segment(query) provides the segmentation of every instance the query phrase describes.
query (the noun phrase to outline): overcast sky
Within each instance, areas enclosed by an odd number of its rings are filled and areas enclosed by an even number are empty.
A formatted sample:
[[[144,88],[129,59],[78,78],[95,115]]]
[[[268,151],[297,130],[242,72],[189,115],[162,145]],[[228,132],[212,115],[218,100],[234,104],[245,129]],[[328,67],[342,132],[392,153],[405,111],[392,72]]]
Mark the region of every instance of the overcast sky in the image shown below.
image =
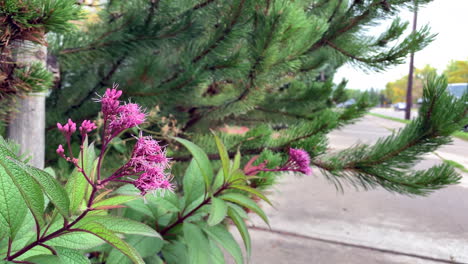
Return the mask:
[[[442,72],[451,60],[468,60],[468,0],[435,0],[419,10],[418,17],[418,27],[427,24],[431,25],[431,32],[438,34],[435,41],[423,50],[415,54],[415,67],[421,68],[428,64],[438,69],[438,73]],[[348,83],[347,88],[365,90],[372,88],[384,89],[387,82],[396,80],[407,74],[409,69],[409,57],[405,64],[399,65],[380,73],[371,72],[365,73],[362,69],[354,68],[350,65],[345,65],[338,70],[333,81],[338,82],[343,78],[348,79]],[[412,22],[414,16],[410,11],[405,11],[400,14],[401,19]],[[379,28],[374,29],[375,34],[378,35],[388,26],[384,26]],[[409,29],[412,27],[411,23]]]

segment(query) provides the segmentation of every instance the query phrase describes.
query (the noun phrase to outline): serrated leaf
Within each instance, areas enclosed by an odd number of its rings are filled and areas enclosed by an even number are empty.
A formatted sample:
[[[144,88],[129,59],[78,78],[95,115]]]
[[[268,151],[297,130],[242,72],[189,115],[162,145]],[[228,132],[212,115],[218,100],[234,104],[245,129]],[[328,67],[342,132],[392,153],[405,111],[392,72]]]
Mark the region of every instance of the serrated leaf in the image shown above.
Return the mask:
[[[175,240],[176,241],[172,241],[169,243],[165,244],[161,252],[166,262],[166,263],[170,263],[185,264],[189,263],[188,254],[188,250],[186,246],[186,245],[179,241]]]
[[[7,236],[13,238],[14,238],[17,232],[20,228],[27,213],[27,207],[24,201],[22,195],[18,191],[13,181],[2,166],[0,166],[0,236],[3,237]]]
[[[229,202],[227,203],[230,209],[231,208],[240,216],[244,219],[248,219],[249,218],[247,212],[240,206],[236,204]]]
[[[103,244],[104,242],[103,240],[89,233],[79,232],[72,232],[57,237],[50,240],[46,242],[47,245],[54,246],[59,246],[68,248],[72,249],[76,249],[83,250],[90,249]]]
[[[241,194],[235,193],[227,193],[229,194],[224,194],[219,197],[220,198],[224,200],[232,202],[248,208],[254,212],[258,215],[269,225],[268,219],[266,215],[260,207],[252,200]]]
[[[213,133],[215,140],[216,146],[217,146],[221,161],[222,165],[222,168],[224,173],[224,177],[227,178],[229,177],[230,169],[230,162],[228,153],[225,146],[224,145],[218,136],[214,133]]]
[[[219,244],[233,257],[237,264],[243,263],[243,259],[242,252],[239,246],[232,235],[225,226],[222,225],[212,226],[213,227],[205,226],[202,227],[203,231],[209,236],[209,238],[213,240]]]
[[[231,174],[235,171],[239,169],[240,167],[241,157],[240,150],[238,149],[234,158],[232,167],[231,168]]]
[[[122,204],[135,200],[140,197],[135,196],[123,195],[116,195],[118,196],[114,196],[95,203],[94,205],[93,203],[93,208],[102,207],[100,206],[105,206],[118,205]]]
[[[214,192],[220,188],[224,183],[224,173],[222,169],[220,169],[217,174],[215,178],[213,183],[212,188],[214,191]]]
[[[3,149],[0,149],[0,166],[4,175],[9,176],[12,182],[13,182],[15,191],[19,193],[28,208],[34,217],[39,226],[43,226],[44,222],[43,216],[44,208],[44,196],[40,187],[37,183],[27,172],[23,167],[13,161],[15,161],[13,154]],[[8,208],[11,210],[16,210],[16,208]]]
[[[213,169],[206,153],[199,147],[193,143],[184,139],[178,138],[173,138],[187,148],[191,153],[197,164],[201,172],[205,182],[205,186],[206,190],[209,190],[213,179]]]
[[[229,178],[228,182],[233,183],[239,184],[240,183],[244,183],[247,179],[245,174],[242,170],[238,169],[232,173],[230,178]]]
[[[130,246],[124,241],[111,231],[107,229],[102,225],[95,222],[90,222],[80,227],[84,230],[102,239],[112,246],[117,249],[129,258],[133,263],[138,264],[144,264],[143,260],[136,250]]]
[[[266,202],[271,205],[272,205],[268,198],[259,191],[258,190],[245,185],[231,185],[228,187],[245,191],[250,193],[258,197]]]
[[[151,257],[149,256],[156,255],[160,251],[163,245],[163,241],[160,239],[151,237],[135,236],[131,236],[125,241],[130,245],[138,251],[142,258]],[[110,251],[107,261],[109,263],[113,263],[124,264],[131,263],[128,258],[115,248]],[[147,260],[145,264],[148,264]]]
[[[210,247],[211,264],[225,264],[224,255],[222,251],[216,244],[213,240],[210,239],[209,241]]]
[[[65,187],[70,199],[70,206],[69,210],[71,215],[77,213],[85,199],[89,195],[90,189],[90,185],[82,174],[75,168]],[[94,156],[95,158],[94,148],[93,144],[88,146],[88,138],[86,137],[83,144],[83,148],[82,153],[80,151],[78,164],[81,166],[84,165],[84,170],[88,176],[91,176],[94,165]]]
[[[227,212],[227,204],[221,199],[212,196],[211,201],[211,206],[210,215],[207,221],[208,225],[213,226],[218,224],[222,221],[223,221],[226,216]]]
[[[55,206],[58,212],[64,217],[68,218],[68,211],[70,202],[67,193],[61,184],[53,177],[45,171],[38,169],[34,167],[23,164],[18,161],[15,161],[18,165],[23,167],[23,168],[39,185],[49,199],[51,203]]]
[[[160,234],[152,228],[142,223],[128,219],[112,216],[94,215],[92,216],[87,216],[80,221],[76,226],[78,228],[91,222],[97,223],[103,226],[107,229],[115,233],[127,234],[131,234],[144,236],[161,238]]]
[[[76,250],[71,249],[62,247],[54,247],[57,252],[62,264],[87,264],[91,263],[89,259],[82,253]]]
[[[203,176],[201,171],[198,167],[196,160],[193,158],[186,170],[183,179],[183,186],[185,201],[185,205],[189,205],[200,198],[200,197],[205,196],[205,185]]]
[[[41,264],[62,264],[62,262],[59,256],[51,255],[37,255],[26,259],[27,262],[28,260],[28,263]]]
[[[160,256],[154,255],[150,257],[148,257],[144,259],[146,264],[164,264],[164,261],[159,257]]]
[[[204,263],[208,263],[209,259],[209,249],[208,245],[210,244],[208,240],[199,227],[186,221],[183,225],[183,229],[184,237],[186,243],[188,247],[188,255],[189,263],[198,264]]]
[[[249,257],[251,254],[251,239],[246,225],[243,219],[239,213],[234,209],[230,207],[227,213],[236,226],[244,242],[245,248],[248,255]]]

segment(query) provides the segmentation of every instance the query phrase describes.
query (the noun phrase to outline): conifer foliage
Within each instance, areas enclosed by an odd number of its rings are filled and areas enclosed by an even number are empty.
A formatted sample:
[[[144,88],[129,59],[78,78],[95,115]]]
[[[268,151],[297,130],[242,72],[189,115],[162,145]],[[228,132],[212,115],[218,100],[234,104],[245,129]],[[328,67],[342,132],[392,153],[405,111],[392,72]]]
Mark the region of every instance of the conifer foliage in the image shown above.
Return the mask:
[[[100,21],[89,25],[84,30],[68,34],[53,34],[50,40],[53,55],[59,58],[62,79],[48,100],[48,123],[52,126],[65,115],[78,120],[96,116],[97,110],[91,99],[115,81],[124,87],[127,97],[157,114],[157,118],[145,125],[145,129],[154,132],[170,143],[168,136],[172,133],[189,138],[206,149],[216,159],[216,149],[208,129],[217,129],[225,125],[246,126],[250,129],[244,135],[221,134],[231,158],[239,148],[245,157],[260,155],[255,164],[268,160],[268,168],[274,168],[284,163],[288,148],[301,148],[308,151],[313,160],[322,156],[327,148],[326,133],[354,121],[364,113],[370,105],[364,96],[350,108],[337,110],[332,107],[343,100],[344,83],[335,88],[329,80],[335,69],[347,62],[366,69],[378,71],[402,62],[407,54],[424,48],[433,38],[427,26],[407,36],[402,36],[408,24],[396,16],[401,9],[411,7],[412,1],[399,0],[391,1],[372,0],[362,1],[306,1],[272,0],[258,1],[241,0],[221,1],[214,0],[196,1],[180,0],[174,1],[146,0],[114,1],[105,2],[100,11]],[[427,133],[427,121],[420,120],[403,131],[370,147],[360,147],[329,158],[328,163],[314,162],[317,166],[330,172],[334,181],[342,176],[361,186],[367,187],[381,185],[388,189],[404,193],[421,193],[428,188],[425,181],[413,188],[407,186],[406,172],[417,156],[449,141],[437,133]],[[393,19],[393,23],[378,37],[366,35],[366,27],[375,25],[384,19]],[[340,160],[356,159],[358,155],[363,160],[344,167],[336,164]],[[431,83],[432,93],[443,92],[442,80]],[[440,173],[430,174],[438,181],[440,175],[453,180],[452,174],[441,168]],[[177,152],[173,158],[180,161],[189,160],[190,156]],[[405,154],[404,142],[411,144],[415,152]],[[269,186],[273,180],[265,178],[256,184]],[[171,129],[160,121],[162,116],[164,120],[172,120]],[[47,139],[52,143],[57,136],[52,131]],[[419,154],[410,159],[399,159],[400,155],[410,155]],[[425,137],[436,136],[435,143],[428,143]],[[428,174],[423,173],[417,177],[428,178]],[[361,170],[355,170],[353,166],[360,166]],[[418,1],[422,4],[430,1]]]

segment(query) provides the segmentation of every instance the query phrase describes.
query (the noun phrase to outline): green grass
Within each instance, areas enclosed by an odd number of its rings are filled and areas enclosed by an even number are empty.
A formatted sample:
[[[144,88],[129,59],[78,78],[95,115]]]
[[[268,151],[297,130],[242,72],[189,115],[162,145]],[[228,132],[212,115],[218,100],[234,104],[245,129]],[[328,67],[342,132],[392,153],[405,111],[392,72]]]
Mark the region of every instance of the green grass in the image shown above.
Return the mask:
[[[411,122],[410,120],[407,120],[399,118],[392,117],[376,113],[373,113],[369,112],[368,114],[374,116],[390,120],[398,122],[407,124]]]
[[[443,159],[443,162],[456,168],[462,171],[463,172],[468,173],[468,169],[467,169],[461,164],[457,162],[456,161]]]
[[[454,136],[461,139],[468,141],[468,132],[456,131],[458,132],[453,133],[453,137]]]
[[[410,120],[407,120],[399,118],[392,117],[380,114],[374,113],[369,112],[368,114],[373,116],[390,120],[398,122],[407,124],[411,122]],[[468,141],[468,134],[467,132],[457,131],[452,134],[452,136],[456,137],[463,140]]]

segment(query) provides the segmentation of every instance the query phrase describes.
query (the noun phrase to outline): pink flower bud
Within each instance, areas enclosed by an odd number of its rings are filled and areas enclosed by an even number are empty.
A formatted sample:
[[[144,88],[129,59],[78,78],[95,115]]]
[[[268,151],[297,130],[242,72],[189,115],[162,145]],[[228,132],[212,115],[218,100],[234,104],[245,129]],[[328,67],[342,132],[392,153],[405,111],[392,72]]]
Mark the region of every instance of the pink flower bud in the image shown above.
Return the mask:
[[[57,149],[56,152],[58,155],[63,156],[65,151],[64,150],[63,146],[60,144]]]
[[[86,134],[97,128],[95,124],[92,122],[88,120],[84,120],[81,125],[79,129],[80,133],[84,136]]]
[[[70,119],[68,119],[68,122],[63,125],[62,125],[59,123],[57,123],[57,127],[60,132],[68,139],[70,138],[72,134],[76,131],[76,123],[75,123]]]

